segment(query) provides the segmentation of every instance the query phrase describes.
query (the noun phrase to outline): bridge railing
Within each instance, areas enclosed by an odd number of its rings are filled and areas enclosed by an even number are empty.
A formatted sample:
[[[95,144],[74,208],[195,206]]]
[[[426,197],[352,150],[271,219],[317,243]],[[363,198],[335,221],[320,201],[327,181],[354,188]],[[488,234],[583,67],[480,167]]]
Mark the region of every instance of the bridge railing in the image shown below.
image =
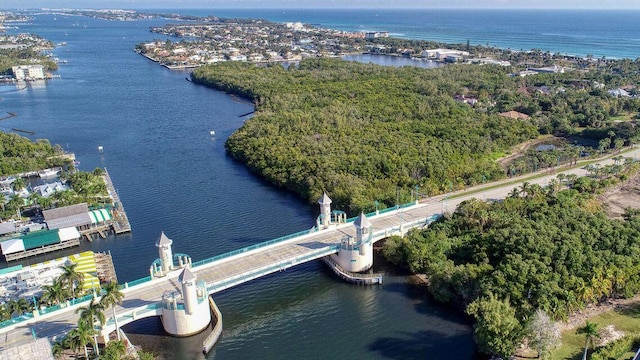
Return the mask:
[[[282,242],[293,238],[312,233],[318,230],[314,227],[309,230],[306,230],[267,241],[249,246],[236,250],[215,256],[202,260],[192,263],[192,267],[197,267],[227,258],[247,252],[252,250],[259,249],[264,247]]]
[[[131,310],[121,314],[117,315],[118,323],[119,325],[123,325],[129,322],[129,320],[133,320],[141,318],[146,317],[147,314],[152,312],[155,315],[156,310],[162,306],[162,302],[158,302],[147,305]],[[103,328],[110,326],[115,324],[113,317],[108,317]]]
[[[151,276],[149,276],[135,280],[126,283],[128,287],[129,287],[141,284],[152,280]]]
[[[416,205],[415,201],[407,203],[398,205],[397,205],[380,210],[378,210],[376,214],[376,211],[365,214],[365,216],[370,217],[386,213],[409,207]],[[358,216],[353,217],[349,218],[345,221],[348,223],[352,222],[356,220]]]
[[[20,316],[12,318],[11,319],[0,322],[0,328],[1,328],[19,323],[33,318],[33,314],[31,313],[27,313]]]
[[[305,254],[306,255],[296,257],[290,260],[280,262],[276,264],[267,266],[245,274],[239,275],[223,281],[209,285],[207,288],[208,294],[216,291],[220,291],[232,286],[243,283],[262,276],[279,271],[309,260],[322,257],[338,251],[340,244],[335,245],[331,245],[313,252]]]

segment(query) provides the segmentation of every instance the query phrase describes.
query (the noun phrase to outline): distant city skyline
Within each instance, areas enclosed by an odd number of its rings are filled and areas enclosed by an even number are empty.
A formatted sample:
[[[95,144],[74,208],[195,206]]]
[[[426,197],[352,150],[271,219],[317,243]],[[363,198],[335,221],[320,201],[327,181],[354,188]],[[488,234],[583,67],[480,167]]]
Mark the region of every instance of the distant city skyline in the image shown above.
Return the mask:
[[[376,9],[399,8],[422,8],[491,9],[631,9],[640,9],[640,1],[636,0],[417,0],[398,0],[394,1],[374,0],[232,0],[90,0],[5,0],[0,8],[6,9],[27,8],[106,8],[113,9],[117,8],[126,9],[175,9],[179,8],[208,9],[223,8],[227,9],[236,8],[240,9],[245,8],[285,9],[308,8],[367,8]]]

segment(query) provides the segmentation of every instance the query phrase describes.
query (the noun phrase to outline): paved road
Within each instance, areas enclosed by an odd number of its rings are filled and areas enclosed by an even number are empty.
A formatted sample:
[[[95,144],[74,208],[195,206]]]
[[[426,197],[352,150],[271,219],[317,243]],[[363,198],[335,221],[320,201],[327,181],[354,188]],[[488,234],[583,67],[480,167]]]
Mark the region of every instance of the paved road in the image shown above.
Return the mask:
[[[235,285],[222,285],[247,274],[277,264],[287,267],[298,264],[301,257],[313,257],[323,252],[322,256],[327,254],[326,250],[335,245],[345,236],[355,236],[355,228],[351,223],[339,226],[306,235],[195,268],[193,270],[197,277],[206,281],[213,293]],[[519,179],[508,179],[461,191],[445,196],[440,196],[424,200],[418,205],[379,215],[370,218],[374,233],[394,228],[401,225],[425,219],[431,215],[453,211],[458,204],[471,198],[486,199],[500,199],[506,197],[512,189],[521,185],[523,181],[544,186],[552,179],[556,178],[556,173],[549,174],[532,180],[523,177]],[[76,305],[19,325],[0,329],[0,351],[5,348],[30,341],[33,329],[38,337],[54,338],[64,335],[77,323]],[[115,308],[119,318],[159,301],[165,291],[179,289],[177,278],[181,270],[177,270],[162,278],[123,290],[125,297],[123,304]],[[586,171],[579,167],[562,172],[568,174],[585,175]],[[634,149],[622,155],[626,157],[637,157],[640,149]],[[614,162],[609,159],[600,161],[601,166]],[[107,311],[105,315],[110,316],[111,311]],[[487,190],[481,189],[493,187]]]

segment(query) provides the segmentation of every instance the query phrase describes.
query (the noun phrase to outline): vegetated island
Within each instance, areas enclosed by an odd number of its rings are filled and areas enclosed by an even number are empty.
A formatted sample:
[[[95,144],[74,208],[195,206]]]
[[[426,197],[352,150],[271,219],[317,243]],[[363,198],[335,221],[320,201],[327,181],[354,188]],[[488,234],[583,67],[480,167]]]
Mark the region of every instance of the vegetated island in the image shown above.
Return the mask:
[[[527,77],[511,76],[508,68],[500,66],[451,65],[435,69],[423,69],[412,67],[395,68],[331,59],[305,59],[297,66],[286,69],[279,65],[263,66],[233,62],[200,67],[192,73],[192,81],[254,100],[256,107],[256,114],[226,141],[226,148],[231,155],[274,184],[291,190],[310,202],[315,202],[324,191],[330,194],[338,207],[353,213],[361,210],[372,211],[378,203],[383,207],[410,201],[411,192],[429,196],[539,169],[575,162],[578,158],[598,152],[616,151],[636,140],[639,133],[634,121],[640,106],[640,101],[632,96],[613,96],[604,87],[602,80],[612,85],[634,81],[640,63],[627,61],[616,64],[617,73],[608,68],[599,71],[541,74]],[[552,135],[549,146],[541,149],[534,147],[506,159],[513,146],[545,134]]]

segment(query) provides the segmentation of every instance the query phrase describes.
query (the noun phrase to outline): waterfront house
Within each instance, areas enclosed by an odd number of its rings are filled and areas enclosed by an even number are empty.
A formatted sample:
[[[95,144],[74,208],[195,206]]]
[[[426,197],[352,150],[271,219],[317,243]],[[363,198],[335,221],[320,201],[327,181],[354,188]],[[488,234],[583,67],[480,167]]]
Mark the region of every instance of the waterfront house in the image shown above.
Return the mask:
[[[430,49],[422,51],[422,56],[431,59],[436,59],[442,61],[446,60],[449,56],[450,58],[458,60],[469,56],[469,52],[465,51],[449,49],[442,49]]]
[[[12,71],[16,80],[40,80],[45,79],[44,69],[44,65],[23,65],[19,66],[13,66]]]
[[[70,188],[69,187],[65,185],[64,185],[60,182],[53,182],[55,183],[43,184],[45,185],[40,185],[33,187],[32,191],[39,194],[40,196],[44,197],[48,197],[52,195],[53,193],[66,190]]]
[[[47,210],[42,212],[48,227],[50,230],[68,227],[75,227],[79,230],[85,230],[89,228],[91,224],[88,207],[86,203],[79,204]]]

